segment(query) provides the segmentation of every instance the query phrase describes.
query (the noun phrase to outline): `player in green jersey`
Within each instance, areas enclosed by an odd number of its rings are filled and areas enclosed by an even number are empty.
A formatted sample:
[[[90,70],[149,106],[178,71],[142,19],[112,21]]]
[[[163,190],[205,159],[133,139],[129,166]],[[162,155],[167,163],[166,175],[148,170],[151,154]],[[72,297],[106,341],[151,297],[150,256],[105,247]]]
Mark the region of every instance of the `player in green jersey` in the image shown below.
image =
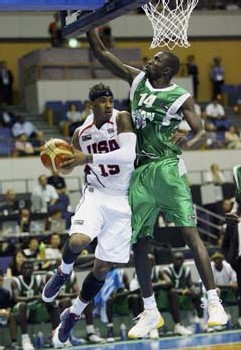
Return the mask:
[[[138,167],[134,172],[130,186],[129,195],[132,212],[132,220],[133,234],[132,239],[136,271],[141,288],[144,304],[144,310],[135,326],[129,331],[128,336],[132,338],[144,337],[151,329],[161,327],[164,322],[157,309],[151,282],[151,270],[148,258],[148,240],[153,234],[153,227],[156,221],[159,211],[161,211],[179,227],[188,245],[192,251],[197,268],[207,291],[209,303],[209,315],[208,326],[227,324],[228,318],[220,302],[216,291],[208,254],[206,249],[197,231],[195,215],[189,187],[187,181],[184,163],[180,158],[181,150],[179,146],[185,145],[188,149],[202,142],[205,135],[200,118],[195,113],[193,99],[185,89],[171,82],[171,79],[179,72],[180,63],[178,57],[172,53],[162,51],[158,53],[147,63],[144,72],[124,64],[110,52],[108,52],[95,31],[91,30],[87,35],[88,40],[96,58],[109,70],[115,75],[128,82],[131,86],[130,96],[133,120],[137,136]],[[191,127],[194,137],[187,142],[183,135],[176,133],[177,126],[184,117]]]

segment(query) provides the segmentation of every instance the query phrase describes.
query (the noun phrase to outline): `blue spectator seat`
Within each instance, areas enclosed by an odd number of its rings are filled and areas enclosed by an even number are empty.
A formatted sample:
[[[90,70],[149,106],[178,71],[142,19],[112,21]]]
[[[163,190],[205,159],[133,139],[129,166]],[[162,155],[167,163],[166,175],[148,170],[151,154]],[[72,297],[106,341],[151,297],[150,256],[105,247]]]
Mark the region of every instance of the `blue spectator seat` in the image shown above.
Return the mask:
[[[54,110],[55,111],[62,111],[64,107],[64,106],[62,101],[46,101],[46,108],[49,108]]]
[[[121,100],[117,99],[114,99],[114,108],[118,110],[121,110],[122,104],[121,105]]]
[[[115,99],[114,102],[114,107],[119,110],[129,110],[129,99],[125,99],[119,100],[120,99]]]
[[[217,131],[216,134],[217,142],[224,145],[225,141],[225,132],[223,131]]]
[[[65,107],[65,113],[67,112],[70,105],[70,104],[74,103],[77,107],[78,110],[81,111],[82,111],[83,107],[83,105],[82,101],[78,100],[67,100],[64,105]],[[64,119],[66,119],[65,117],[64,115]]]
[[[122,99],[122,110],[130,110],[130,102],[129,98],[125,99]]]
[[[52,117],[53,120],[52,123],[56,124],[60,124],[59,123],[63,118],[65,111],[64,105],[62,101],[47,101],[45,107],[47,114],[47,119]],[[50,124],[51,124],[50,120],[49,123]]]
[[[241,85],[240,83],[237,87],[237,103],[241,104]]]
[[[228,84],[224,84],[222,87],[222,92],[225,96],[226,94],[227,99],[225,104],[229,104],[227,105],[232,106],[236,103],[237,97],[237,86],[235,85]]]
[[[232,123],[231,121],[225,118],[223,119],[217,119],[212,121],[213,123],[216,127],[218,131],[228,130],[230,127]]]
[[[12,153],[14,148],[14,144],[12,138],[11,128],[7,127],[0,127],[0,156],[10,156]]]

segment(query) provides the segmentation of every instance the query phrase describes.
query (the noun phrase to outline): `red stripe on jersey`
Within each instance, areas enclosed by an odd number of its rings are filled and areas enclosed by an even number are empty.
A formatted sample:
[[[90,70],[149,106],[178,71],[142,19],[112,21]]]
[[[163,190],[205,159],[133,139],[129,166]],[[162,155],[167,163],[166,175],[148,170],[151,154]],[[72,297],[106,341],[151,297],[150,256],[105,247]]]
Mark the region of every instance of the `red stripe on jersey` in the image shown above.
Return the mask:
[[[78,136],[80,137],[86,129],[88,129],[92,127],[95,123],[93,121],[91,124],[87,126],[81,131],[80,132]],[[109,123],[113,125],[115,124],[113,122],[109,120],[110,121],[108,121],[105,123]]]
[[[86,129],[87,129],[91,128],[94,124],[94,122],[91,123],[91,124],[87,126],[81,131],[80,131],[78,136],[80,137]]]

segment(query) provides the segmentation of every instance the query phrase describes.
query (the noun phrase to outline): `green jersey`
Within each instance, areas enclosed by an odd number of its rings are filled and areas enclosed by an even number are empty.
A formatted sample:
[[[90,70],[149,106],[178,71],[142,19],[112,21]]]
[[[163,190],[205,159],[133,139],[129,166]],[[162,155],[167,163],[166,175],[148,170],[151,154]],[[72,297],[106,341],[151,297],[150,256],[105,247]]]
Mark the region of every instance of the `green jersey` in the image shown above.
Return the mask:
[[[179,289],[184,289],[188,287],[188,280],[191,274],[190,268],[184,265],[182,265],[178,273],[176,271],[174,268],[173,264],[170,264],[165,270],[169,276],[174,286],[174,288]]]
[[[179,123],[183,120],[183,115],[180,109],[184,102],[190,97],[190,93],[183,88],[175,84],[173,84],[167,88],[157,89],[152,87],[144,72],[141,72],[134,80],[132,85],[130,95],[132,111],[132,115],[137,135],[137,150],[138,160],[140,164],[144,164],[150,160],[157,159],[168,156],[174,156],[180,154],[181,152],[180,148],[170,142],[170,137],[177,128]]]
[[[32,297],[40,294],[41,277],[40,275],[32,275],[31,278],[30,283],[28,284],[25,282],[22,275],[13,278],[16,282],[20,295],[20,296],[29,297],[27,298]],[[33,303],[37,301],[34,301],[30,303]]]

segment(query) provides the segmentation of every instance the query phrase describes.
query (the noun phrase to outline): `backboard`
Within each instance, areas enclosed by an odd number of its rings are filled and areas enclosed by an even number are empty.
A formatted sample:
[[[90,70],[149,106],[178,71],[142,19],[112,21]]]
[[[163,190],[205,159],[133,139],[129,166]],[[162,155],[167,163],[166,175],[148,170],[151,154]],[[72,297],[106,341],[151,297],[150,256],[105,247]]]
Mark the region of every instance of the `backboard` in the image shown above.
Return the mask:
[[[68,37],[74,37],[79,34],[84,33],[91,29],[95,28],[115,18],[123,15],[127,12],[135,9],[147,3],[149,0],[104,0],[104,5],[95,10],[90,9],[86,10],[81,9],[73,11],[69,10],[61,11],[61,16],[62,30],[63,36]],[[92,0],[88,0],[88,4],[92,2]]]
[[[0,0],[0,11],[49,11],[74,10],[78,9],[79,10],[95,10],[103,6],[107,2],[104,0],[48,0]]]

